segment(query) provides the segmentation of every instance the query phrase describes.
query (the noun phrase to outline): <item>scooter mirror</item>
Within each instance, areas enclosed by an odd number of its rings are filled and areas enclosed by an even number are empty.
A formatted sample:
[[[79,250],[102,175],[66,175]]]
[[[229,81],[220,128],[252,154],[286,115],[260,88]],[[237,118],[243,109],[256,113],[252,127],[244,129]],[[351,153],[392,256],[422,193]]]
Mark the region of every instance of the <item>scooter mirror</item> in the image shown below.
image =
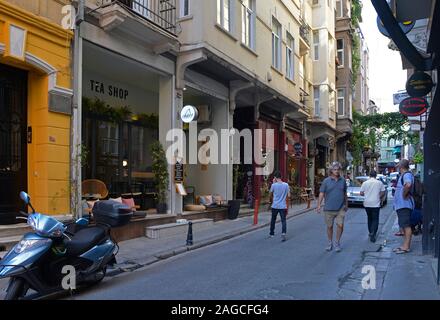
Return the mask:
[[[22,191],[20,193],[20,198],[27,204],[29,204],[30,200],[30,197],[26,192]]]

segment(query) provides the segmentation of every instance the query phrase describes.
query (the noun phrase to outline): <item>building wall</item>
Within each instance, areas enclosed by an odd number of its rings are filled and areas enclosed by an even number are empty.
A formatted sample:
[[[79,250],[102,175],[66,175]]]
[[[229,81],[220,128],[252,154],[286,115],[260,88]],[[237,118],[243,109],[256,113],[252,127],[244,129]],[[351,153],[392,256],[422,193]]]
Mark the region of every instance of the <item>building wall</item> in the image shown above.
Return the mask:
[[[200,47],[204,47],[217,56],[237,67],[248,75],[275,90],[292,101],[299,102],[300,96],[298,70],[299,66],[300,50],[299,40],[300,36],[299,31],[301,14],[300,1],[275,0],[267,1],[256,1],[256,29],[255,50],[251,49],[242,43],[242,6],[240,0],[231,0],[233,14],[231,18],[232,22],[232,29],[229,33],[217,23],[217,0],[210,1],[192,0],[191,13],[190,18],[185,18],[180,21],[182,32],[179,36],[182,51]],[[280,70],[275,69],[272,65],[272,18],[276,19],[282,26],[282,61]],[[295,47],[294,81],[286,79],[286,43],[287,31],[294,37]],[[304,1],[304,18],[310,17],[310,10],[309,1]]]
[[[0,1],[0,30],[8,31],[8,23],[16,25],[26,30],[27,34],[25,46],[26,58],[22,60],[0,54],[0,63],[11,65],[29,71],[28,82],[28,126],[32,127],[33,137],[32,143],[28,144],[28,184],[27,189],[33,200],[34,207],[41,211],[51,214],[70,213],[70,116],[49,111],[48,91],[57,87],[67,92],[71,87],[71,67],[70,44],[72,33],[61,28],[61,7],[68,1],[26,1]],[[8,32],[0,32],[0,43],[8,47],[10,36]]]
[[[330,126],[336,128],[336,95],[335,91],[336,87],[336,76],[335,53],[336,44],[335,35],[335,1],[319,0],[318,4],[312,6],[312,30],[319,33],[319,59],[313,61],[313,85],[320,87],[321,96],[320,98],[321,112],[319,120],[326,122]],[[312,53],[313,56],[313,48]]]

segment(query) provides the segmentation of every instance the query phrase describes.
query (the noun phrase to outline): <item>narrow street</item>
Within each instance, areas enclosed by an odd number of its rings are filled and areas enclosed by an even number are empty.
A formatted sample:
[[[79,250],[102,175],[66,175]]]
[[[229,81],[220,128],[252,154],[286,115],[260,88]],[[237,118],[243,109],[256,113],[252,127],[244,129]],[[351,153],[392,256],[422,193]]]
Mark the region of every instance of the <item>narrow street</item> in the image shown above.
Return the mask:
[[[434,277],[429,278],[425,276],[430,268],[427,258],[421,255],[420,236],[414,238],[413,252],[407,255],[397,256],[390,252],[391,248],[397,246],[401,239],[394,236],[395,218],[390,203],[381,213],[379,236],[376,244],[369,243],[364,208],[350,208],[346,221],[346,230],[342,240],[343,252],[325,252],[326,240],[323,216],[312,212],[288,220],[288,241],[284,243],[280,242],[280,227],[278,223],[276,238],[268,239],[268,230],[264,229],[227,241],[170,259],[132,273],[107,279],[99,286],[70,298],[74,299],[107,300],[116,299],[181,300],[206,299],[210,300],[287,299],[440,299],[440,293],[434,285]],[[365,265],[374,265],[377,270],[376,290],[363,290],[361,284],[363,276],[362,269]],[[381,251],[389,251],[385,257],[379,255]],[[382,248],[385,238],[387,245]]]

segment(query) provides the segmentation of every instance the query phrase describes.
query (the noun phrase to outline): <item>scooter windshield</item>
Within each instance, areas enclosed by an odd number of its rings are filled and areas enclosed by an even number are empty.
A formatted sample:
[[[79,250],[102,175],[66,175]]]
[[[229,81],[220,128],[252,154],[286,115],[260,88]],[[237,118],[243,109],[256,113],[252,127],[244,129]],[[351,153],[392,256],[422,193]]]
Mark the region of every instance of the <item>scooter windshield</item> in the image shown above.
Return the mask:
[[[28,216],[28,224],[32,227],[35,232],[41,236],[46,237],[61,237],[66,229],[66,226],[54,218],[39,213],[35,213]]]

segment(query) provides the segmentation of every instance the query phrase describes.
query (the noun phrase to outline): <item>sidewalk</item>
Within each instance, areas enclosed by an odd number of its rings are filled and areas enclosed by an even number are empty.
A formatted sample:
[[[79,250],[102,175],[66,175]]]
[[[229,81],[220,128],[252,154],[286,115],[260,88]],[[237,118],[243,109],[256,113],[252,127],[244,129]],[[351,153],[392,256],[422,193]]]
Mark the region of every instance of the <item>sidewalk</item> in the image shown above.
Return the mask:
[[[130,272],[168,258],[193,250],[213,244],[263,228],[269,228],[271,217],[271,212],[260,212],[258,216],[258,225],[253,225],[253,215],[239,218],[235,220],[223,220],[215,223],[210,227],[193,233],[193,246],[186,246],[187,235],[186,234],[168,238],[158,239],[150,239],[145,237],[124,241],[119,243],[120,250],[116,257],[118,262],[114,268],[108,270],[107,276],[114,276],[124,272]],[[289,209],[287,219],[312,211],[316,208],[316,201],[311,204],[310,209],[307,209],[307,204],[295,205]],[[277,221],[280,223],[278,217]]]

